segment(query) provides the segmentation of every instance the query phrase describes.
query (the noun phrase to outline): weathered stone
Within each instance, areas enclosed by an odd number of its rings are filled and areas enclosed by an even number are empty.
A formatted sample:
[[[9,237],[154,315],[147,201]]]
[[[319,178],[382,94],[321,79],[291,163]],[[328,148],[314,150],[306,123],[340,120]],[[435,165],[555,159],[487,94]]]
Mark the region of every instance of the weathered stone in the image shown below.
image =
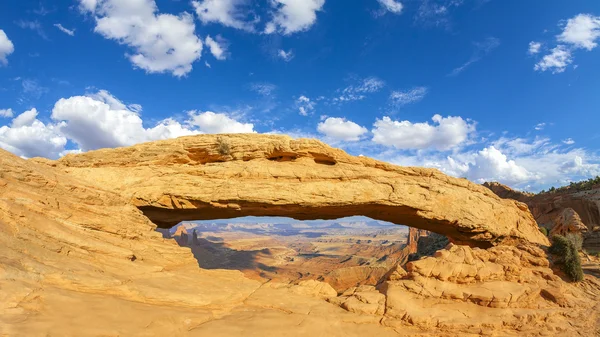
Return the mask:
[[[250,216],[286,216],[302,220],[313,219],[333,219],[355,215],[360,215],[435,232],[447,236],[452,242],[483,247],[520,240],[549,245],[548,240],[537,229],[537,225],[525,206],[515,201],[501,199],[488,189],[463,179],[451,178],[434,169],[395,166],[364,157],[354,157],[315,140],[305,139],[295,140],[286,136],[248,135],[203,135],[153,142],[125,148],[100,150],[76,155],[68,155],[57,161],[38,160],[66,171],[72,176],[92,181],[125,197],[160,227],[170,227],[184,220],[196,220]],[[219,153],[222,143],[227,143],[228,153]]]

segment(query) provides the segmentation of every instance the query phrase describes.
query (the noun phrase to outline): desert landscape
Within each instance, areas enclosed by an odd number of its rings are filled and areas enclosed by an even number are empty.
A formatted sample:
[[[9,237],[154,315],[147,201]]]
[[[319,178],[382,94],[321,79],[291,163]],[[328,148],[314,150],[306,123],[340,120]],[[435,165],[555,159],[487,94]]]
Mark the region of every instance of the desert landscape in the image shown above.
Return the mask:
[[[190,248],[200,268],[239,270],[247,277],[263,282],[268,281],[291,283],[307,280],[317,280],[327,283],[340,293],[352,287],[363,285],[376,285],[385,274],[396,265],[406,263],[410,255],[416,251],[411,251],[407,244],[409,231],[406,227],[364,219],[347,218],[339,221],[313,221],[305,222],[280,220],[288,223],[274,222],[264,223],[269,219],[245,219],[237,223],[229,223],[225,220],[217,222],[190,223],[185,222],[173,228],[165,237],[174,238],[180,246]],[[259,224],[252,221],[263,221]]]
[[[548,238],[543,234],[525,202],[497,197],[491,189],[429,169],[394,166],[364,157],[354,157],[315,140],[263,135],[202,135],[66,156],[56,162],[40,158],[25,160],[1,151],[2,189],[0,212],[2,251],[0,282],[2,300],[0,332],[5,335],[114,335],[265,336],[296,335],[361,336],[368,335],[401,336],[537,335],[592,336],[598,334],[600,281],[597,277],[598,257],[581,252],[586,270],[582,280],[574,283],[562,272],[560,256],[552,255]],[[399,232],[356,223],[348,234],[337,236],[328,221],[325,229],[294,225],[257,224],[242,235],[239,224],[220,229],[210,223],[199,226],[184,221],[267,216],[287,217],[301,220],[338,219],[358,215],[442,234],[451,242],[435,252],[424,252],[433,242],[421,246],[421,253],[412,261],[394,265],[376,281],[373,272],[347,272],[345,268],[379,268],[375,257],[388,255],[401,262],[402,248],[417,245],[431,237],[399,225]],[[294,236],[303,236],[307,239],[286,241],[284,233],[292,228]],[[334,246],[339,254],[322,254]],[[408,244],[412,233],[419,239]],[[167,231],[182,220],[185,224]],[[227,154],[221,143],[227,142]]]
[[[0,0],[0,337],[600,337],[600,19],[600,1],[442,0]]]

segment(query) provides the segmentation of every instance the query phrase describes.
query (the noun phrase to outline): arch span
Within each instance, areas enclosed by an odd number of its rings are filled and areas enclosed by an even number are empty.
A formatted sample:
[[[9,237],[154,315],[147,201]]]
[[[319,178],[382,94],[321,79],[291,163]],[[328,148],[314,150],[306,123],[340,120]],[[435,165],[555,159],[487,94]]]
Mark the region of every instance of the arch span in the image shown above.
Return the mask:
[[[201,220],[250,216],[285,216],[301,220],[337,218],[358,215],[432,231],[447,236],[452,242],[482,247],[522,240],[547,245],[549,241],[538,231],[536,223],[526,205],[513,200],[501,199],[488,189],[463,179],[449,177],[434,169],[396,166],[364,157],[355,157],[316,140],[306,139],[295,140],[286,136],[244,134],[240,135],[200,135],[143,144],[125,148],[100,150],[76,155],[68,155],[51,165],[59,166],[75,175],[98,182],[104,187],[125,196],[159,227],[170,227],[183,220]]]

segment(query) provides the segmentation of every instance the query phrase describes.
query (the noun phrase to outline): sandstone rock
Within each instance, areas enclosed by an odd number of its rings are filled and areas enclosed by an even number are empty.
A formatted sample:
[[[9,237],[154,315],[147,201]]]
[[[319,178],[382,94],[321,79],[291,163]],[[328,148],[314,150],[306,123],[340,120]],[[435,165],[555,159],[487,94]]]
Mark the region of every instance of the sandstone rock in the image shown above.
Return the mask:
[[[565,235],[568,233],[580,234],[588,231],[588,229],[581,219],[579,215],[571,208],[565,208],[561,214],[554,221],[554,226],[550,232],[550,235]]]
[[[589,251],[600,251],[600,240],[595,237],[592,233],[594,227],[600,225],[600,188],[596,187],[589,190],[580,191],[564,190],[559,189],[551,193],[533,194],[515,191],[506,186],[496,183],[485,183],[484,185],[501,197],[517,200],[527,204],[539,226],[547,228],[550,231],[556,225],[556,221],[561,219],[563,212],[567,209],[571,209],[580,217],[581,221],[588,229],[587,233],[584,236],[584,241],[583,248]]]
[[[488,330],[502,336],[551,334],[558,335],[591,335],[597,330],[599,282],[589,275],[581,284],[569,285],[553,274],[542,250],[533,244],[501,245],[518,241],[548,243],[539,236],[529,213],[515,202],[503,200],[481,187],[431,170],[398,167],[363,158],[355,158],[314,141],[275,137],[245,135],[192,137],[116,150],[103,150],[54,162],[45,160],[23,160],[0,149],[0,335],[15,336],[356,336],[479,335]],[[487,250],[456,245],[437,252],[435,256],[411,262],[410,270],[403,276],[399,269],[395,280],[385,282],[378,288],[358,286],[336,298],[326,285],[311,282],[299,285],[262,283],[245,278],[240,271],[199,269],[189,249],[164,238],[145,214],[166,225],[180,218],[198,219],[242,214],[287,215],[303,218],[362,214],[436,230],[473,246],[487,242],[498,245]],[[559,289],[565,298],[553,300],[542,289]],[[220,155],[218,143],[230,141],[230,152]]]
[[[249,216],[286,216],[298,219],[332,219],[355,215],[360,215],[444,234],[453,242],[485,247],[515,240],[524,240],[545,245],[550,243],[537,229],[537,225],[526,207],[515,201],[500,199],[488,189],[463,179],[451,178],[433,169],[394,166],[364,157],[354,157],[315,140],[253,134],[249,135],[203,135],[153,142],[125,148],[100,150],[76,155],[68,155],[55,162],[36,160],[68,172],[72,176],[87,180],[121,195],[130,201],[160,227],[170,227],[184,220],[195,220]],[[219,150],[225,142],[229,150],[225,153]]]

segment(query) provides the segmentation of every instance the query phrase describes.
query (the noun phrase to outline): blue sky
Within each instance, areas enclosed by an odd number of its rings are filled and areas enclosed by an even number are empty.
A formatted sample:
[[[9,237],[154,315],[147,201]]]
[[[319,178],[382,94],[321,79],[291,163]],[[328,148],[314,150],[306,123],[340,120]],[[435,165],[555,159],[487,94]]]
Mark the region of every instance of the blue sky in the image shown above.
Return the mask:
[[[375,0],[353,1],[331,0],[75,0],[69,1],[25,0],[0,2],[0,147],[24,157],[42,156],[57,158],[67,153],[119,146],[191,134],[240,132],[285,133],[295,137],[315,137],[355,155],[366,155],[397,164],[436,167],[447,173],[476,181],[497,180],[520,189],[535,191],[600,174],[599,140],[600,104],[600,2],[594,1],[430,0]]]

